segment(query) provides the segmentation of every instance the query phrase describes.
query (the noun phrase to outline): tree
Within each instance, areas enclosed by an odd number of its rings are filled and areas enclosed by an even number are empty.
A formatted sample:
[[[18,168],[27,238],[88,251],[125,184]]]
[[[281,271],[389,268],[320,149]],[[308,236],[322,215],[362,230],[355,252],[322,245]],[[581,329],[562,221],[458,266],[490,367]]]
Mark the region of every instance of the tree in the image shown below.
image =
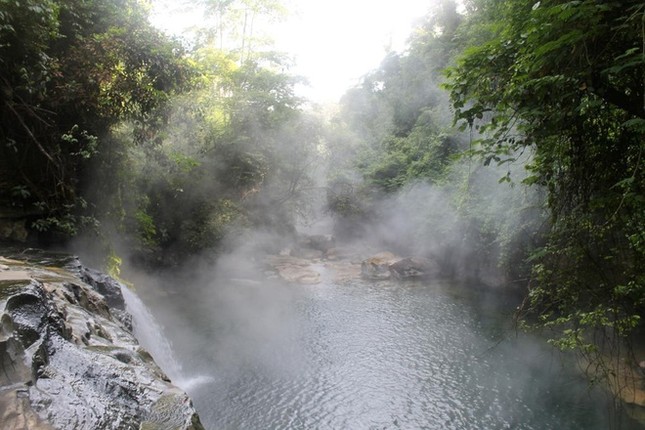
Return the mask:
[[[113,126],[124,120],[137,121],[134,138],[137,143],[147,141],[152,128],[163,122],[163,108],[171,93],[186,83],[190,75],[190,67],[183,61],[181,49],[152,28],[140,3],[134,0],[88,1],[71,0],[10,2],[3,0],[0,4],[0,47],[2,58],[0,65],[0,86],[3,94],[0,154],[4,185],[2,198],[11,205],[22,207],[27,213],[34,212],[36,217],[32,226],[38,230],[56,229],[74,235],[80,221],[88,221],[92,218],[80,217],[87,205],[80,186],[93,157],[105,150],[105,145],[115,143],[109,137]]]
[[[205,38],[201,45],[216,47],[221,51],[235,53],[241,65],[259,50],[255,48],[266,48],[271,45],[270,41],[264,40],[264,36],[257,37],[256,32],[256,21],[263,19],[266,23],[284,18],[287,12],[281,1],[277,0],[187,0],[188,5],[199,5],[204,7],[207,16],[215,20],[199,30]]]
[[[122,163],[122,182],[114,196],[125,209],[122,221],[130,249],[134,249],[139,260],[148,264],[177,264],[195,253],[216,254],[222,250],[228,236],[239,236],[252,227],[274,229],[286,234],[293,232],[296,213],[304,211],[308,197],[302,189],[311,188],[312,158],[315,153],[319,131],[316,121],[300,110],[300,99],[294,94],[294,85],[300,80],[283,71],[289,66],[283,57],[274,53],[256,53],[241,65],[236,54],[206,46],[197,48],[189,55],[198,75],[191,90],[174,98],[173,107],[168,112],[168,122],[155,145],[139,145],[131,147]],[[123,125],[134,127],[131,121]]]
[[[385,191],[396,191],[408,183],[420,180],[439,181],[451,163],[451,158],[459,149],[458,139],[441,112],[446,104],[446,98],[439,86],[442,79],[441,71],[449,62],[455,48],[452,40],[460,19],[453,1],[443,1],[414,32],[407,51],[403,53],[389,53],[382,62],[379,68],[367,74],[358,87],[351,90],[343,97],[341,114],[345,121],[364,143],[363,158],[359,163],[366,179]]]
[[[645,6],[639,1],[608,2],[547,0],[543,1],[521,0],[511,1],[483,0],[470,2],[470,16],[461,30],[461,41],[467,45],[456,66],[448,71],[449,85],[456,121],[481,133],[474,150],[488,161],[507,162],[523,151],[533,151],[530,175],[525,184],[546,187],[551,224],[545,245],[531,256],[533,272],[528,309],[541,325],[560,329],[553,339],[554,344],[595,355],[595,362],[609,351],[601,345],[619,348],[622,342],[640,323],[645,308],[644,237],[645,202],[642,152],[645,145],[644,87],[645,59],[643,51]]]

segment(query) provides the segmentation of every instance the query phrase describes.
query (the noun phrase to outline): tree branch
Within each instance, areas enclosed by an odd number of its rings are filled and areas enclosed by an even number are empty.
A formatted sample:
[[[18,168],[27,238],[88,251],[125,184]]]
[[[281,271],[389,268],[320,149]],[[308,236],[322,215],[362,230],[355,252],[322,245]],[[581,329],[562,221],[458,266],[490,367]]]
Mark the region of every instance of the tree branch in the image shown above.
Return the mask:
[[[9,102],[6,102],[5,105],[15,116],[24,129],[28,134],[36,145],[40,152],[56,167],[60,167],[58,162],[46,151],[37,138],[36,138],[31,130],[22,117]]]

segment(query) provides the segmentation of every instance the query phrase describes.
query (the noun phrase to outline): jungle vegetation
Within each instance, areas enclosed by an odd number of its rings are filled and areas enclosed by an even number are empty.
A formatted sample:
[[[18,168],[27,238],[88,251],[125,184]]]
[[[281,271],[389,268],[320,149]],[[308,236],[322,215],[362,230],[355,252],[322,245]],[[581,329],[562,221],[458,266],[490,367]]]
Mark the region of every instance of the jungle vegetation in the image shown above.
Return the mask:
[[[439,224],[444,230],[431,233],[454,264],[495,266],[528,292],[519,317],[527,325],[551,329],[553,344],[599,358],[641,331],[645,299],[645,206],[643,160],[645,141],[645,6],[642,1],[550,0],[467,0],[460,11],[452,0],[443,0],[411,35],[406,52],[388,52],[379,68],[366,74],[359,85],[348,90],[331,118],[307,107],[294,91],[301,79],[289,73],[289,57],[274,51],[268,41],[254,33],[250,17],[287,13],[277,1],[195,0],[212,18],[189,46],[172,39],[148,24],[146,3],[136,0],[0,0],[0,201],[3,209],[21,213],[34,237],[47,243],[60,243],[81,235],[95,235],[108,251],[125,246],[140,264],[167,266],[202,252],[221,252],[228,237],[259,228],[293,235],[297,217],[307,217],[321,189],[327,197],[326,210],[335,218],[338,231],[348,234],[379,218],[379,202],[422,183],[439,189],[456,222],[447,227],[437,220],[446,214],[429,205],[413,211],[421,226],[417,238]]]

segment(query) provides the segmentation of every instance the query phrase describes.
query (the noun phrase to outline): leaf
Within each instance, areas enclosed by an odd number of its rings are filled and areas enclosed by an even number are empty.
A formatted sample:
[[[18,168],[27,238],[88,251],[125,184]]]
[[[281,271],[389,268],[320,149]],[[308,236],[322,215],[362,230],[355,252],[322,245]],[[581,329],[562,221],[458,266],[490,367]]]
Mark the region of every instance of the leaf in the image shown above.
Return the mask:
[[[634,118],[623,123],[622,126],[633,131],[637,133],[641,133],[645,134],[645,119],[639,118]]]
[[[605,69],[601,72],[604,74],[619,74],[625,70],[634,67],[642,66],[644,62],[641,58],[637,58],[633,60],[622,64],[621,64]]]
[[[559,37],[558,39],[547,42],[536,48],[534,54],[538,57],[542,57],[552,52],[563,48],[569,51],[574,44],[583,39],[585,34],[580,30],[576,29]]]

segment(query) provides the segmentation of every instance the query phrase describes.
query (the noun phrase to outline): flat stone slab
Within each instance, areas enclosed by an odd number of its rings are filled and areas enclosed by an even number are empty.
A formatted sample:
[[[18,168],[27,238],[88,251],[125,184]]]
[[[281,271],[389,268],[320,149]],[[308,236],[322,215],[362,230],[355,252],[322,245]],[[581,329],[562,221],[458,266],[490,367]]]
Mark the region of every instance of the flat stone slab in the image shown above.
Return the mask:
[[[32,279],[32,275],[29,272],[21,270],[14,270],[8,269],[10,270],[0,270],[0,281],[28,281]]]

